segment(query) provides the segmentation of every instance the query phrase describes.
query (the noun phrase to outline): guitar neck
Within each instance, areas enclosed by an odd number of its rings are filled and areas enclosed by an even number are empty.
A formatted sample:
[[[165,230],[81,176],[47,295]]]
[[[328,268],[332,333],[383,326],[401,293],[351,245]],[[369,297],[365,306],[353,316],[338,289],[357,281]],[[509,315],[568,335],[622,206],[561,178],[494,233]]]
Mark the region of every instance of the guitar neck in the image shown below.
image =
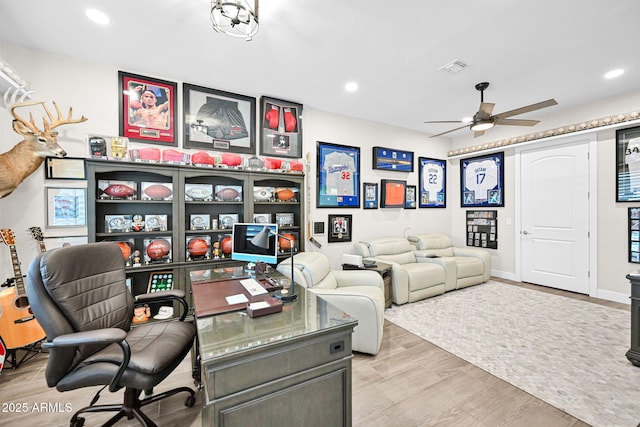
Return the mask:
[[[26,291],[24,282],[17,253],[15,245],[8,245],[10,250],[12,264],[16,286],[16,295],[25,295]]]
[[[44,242],[39,240],[38,241],[39,251],[42,253],[46,252],[46,248]]]

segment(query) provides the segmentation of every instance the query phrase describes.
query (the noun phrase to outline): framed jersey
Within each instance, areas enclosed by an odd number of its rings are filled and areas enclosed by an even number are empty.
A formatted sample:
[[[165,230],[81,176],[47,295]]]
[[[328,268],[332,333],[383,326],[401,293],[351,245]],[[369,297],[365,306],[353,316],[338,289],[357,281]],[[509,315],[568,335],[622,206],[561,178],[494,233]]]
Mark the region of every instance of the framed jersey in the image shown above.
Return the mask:
[[[419,157],[419,202],[418,206],[421,208],[446,208],[446,162],[443,160]]]
[[[498,206],[504,206],[504,151],[483,156],[465,159],[461,160],[460,166],[461,180],[461,207],[475,207]]]
[[[317,208],[333,208],[337,207],[354,208],[360,208],[360,148],[322,142],[317,142]]]

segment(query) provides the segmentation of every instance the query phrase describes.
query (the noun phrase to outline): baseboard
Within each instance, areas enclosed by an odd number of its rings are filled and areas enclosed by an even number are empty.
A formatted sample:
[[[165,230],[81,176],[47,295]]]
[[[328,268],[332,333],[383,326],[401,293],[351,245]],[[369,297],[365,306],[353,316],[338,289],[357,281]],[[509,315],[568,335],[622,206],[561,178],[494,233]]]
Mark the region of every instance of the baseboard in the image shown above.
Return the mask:
[[[500,271],[496,270],[492,270],[491,275],[495,277],[501,278],[503,279],[517,281],[515,273]]]
[[[610,301],[626,304],[630,304],[630,295],[611,291],[598,289],[597,292],[596,298],[598,298]]]

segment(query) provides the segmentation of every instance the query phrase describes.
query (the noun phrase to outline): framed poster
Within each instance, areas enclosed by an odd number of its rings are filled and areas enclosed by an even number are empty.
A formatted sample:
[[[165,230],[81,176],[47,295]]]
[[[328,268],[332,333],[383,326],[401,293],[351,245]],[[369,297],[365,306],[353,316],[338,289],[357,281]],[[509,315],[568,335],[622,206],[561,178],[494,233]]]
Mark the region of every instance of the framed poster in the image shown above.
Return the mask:
[[[461,183],[461,207],[473,207],[504,206],[504,151],[492,154],[465,159],[462,159],[460,163]]]
[[[419,157],[419,208],[446,208],[446,161],[442,160],[423,157]]]
[[[86,225],[86,188],[69,188],[47,187],[45,196],[46,198],[46,214],[47,222],[46,224],[48,228],[61,227],[77,227]]]
[[[352,208],[360,208],[360,148],[317,141],[317,208],[333,208],[337,207]]]
[[[255,138],[256,98],[199,86],[183,83],[184,140],[183,144],[184,148],[189,148],[224,151],[247,154],[255,154]]]
[[[616,201],[621,202],[640,201],[640,127],[636,127],[616,130]]]
[[[261,137],[259,153],[261,155],[296,158],[302,158],[302,104],[292,102],[263,96],[260,101],[261,105],[261,117],[260,121]]]
[[[466,212],[466,224],[467,246],[495,249],[498,247],[498,237],[497,210],[472,210]]]
[[[406,181],[400,180],[381,179],[381,193],[380,208],[404,208],[406,199]]]
[[[405,172],[413,172],[414,168],[414,152],[405,151],[382,147],[373,147],[373,169],[378,169]]]
[[[363,183],[363,209],[378,209],[378,183]]]
[[[405,209],[415,209],[417,204],[416,201],[416,186],[414,185],[407,185],[406,187],[405,204]]]
[[[640,263],[640,208],[637,207],[633,208],[628,208],[628,263]]]
[[[86,180],[86,167],[84,158],[75,158],[67,157],[63,158],[51,157],[46,157],[45,162],[45,178],[48,179]]]
[[[352,234],[352,215],[333,215],[328,215],[329,230],[328,239],[328,243],[343,242],[350,242]]]
[[[118,75],[119,89],[119,125],[120,135],[132,141],[152,143],[168,146],[177,146],[176,111],[177,105],[176,100],[177,84],[173,82],[151,78],[119,71]]]

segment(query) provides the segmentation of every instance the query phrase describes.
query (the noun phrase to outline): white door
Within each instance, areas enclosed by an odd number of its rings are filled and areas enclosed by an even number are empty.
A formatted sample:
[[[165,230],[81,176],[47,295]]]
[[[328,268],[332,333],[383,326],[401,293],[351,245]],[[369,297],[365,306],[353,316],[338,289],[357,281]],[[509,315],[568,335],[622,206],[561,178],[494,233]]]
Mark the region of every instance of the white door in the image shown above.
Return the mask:
[[[589,144],[585,142],[563,145],[521,152],[521,251],[522,281],[585,294],[589,293]]]

